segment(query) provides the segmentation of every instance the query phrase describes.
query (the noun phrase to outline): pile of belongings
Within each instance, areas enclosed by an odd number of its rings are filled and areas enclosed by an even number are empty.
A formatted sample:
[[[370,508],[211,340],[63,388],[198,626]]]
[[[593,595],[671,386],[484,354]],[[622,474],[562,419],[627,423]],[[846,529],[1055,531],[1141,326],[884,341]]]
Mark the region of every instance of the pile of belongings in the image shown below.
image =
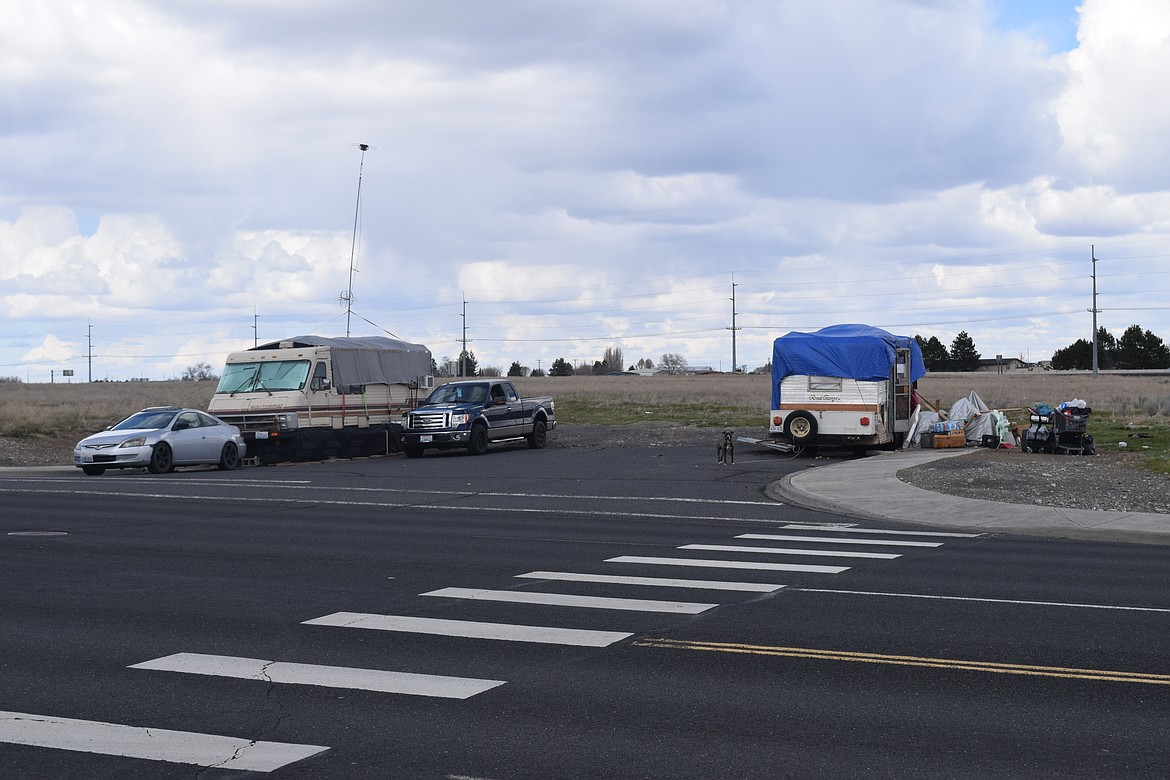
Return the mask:
[[[903,443],[903,449],[920,447],[922,434],[946,432],[960,429],[964,430],[966,441],[994,447],[1016,447],[1020,444],[1012,430],[1010,421],[1002,411],[989,409],[977,393],[973,390],[969,395],[956,401],[949,411],[943,410],[931,411],[919,406],[912,415],[910,429]]]

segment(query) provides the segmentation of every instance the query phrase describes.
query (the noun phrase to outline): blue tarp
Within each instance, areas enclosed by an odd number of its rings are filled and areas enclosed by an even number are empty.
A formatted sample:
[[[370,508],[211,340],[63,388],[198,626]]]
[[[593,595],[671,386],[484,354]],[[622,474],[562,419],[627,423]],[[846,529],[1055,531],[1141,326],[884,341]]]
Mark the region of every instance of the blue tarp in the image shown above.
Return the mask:
[[[858,324],[842,324],[827,327],[813,333],[791,332],[775,340],[772,364],[772,409],[778,409],[780,402],[780,382],[789,375],[805,375],[839,377],[865,381],[880,381],[889,379],[896,349],[910,349],[910,381],[914,382],[926,374],[921,350],[913,337],[897,336],[879,328]]]

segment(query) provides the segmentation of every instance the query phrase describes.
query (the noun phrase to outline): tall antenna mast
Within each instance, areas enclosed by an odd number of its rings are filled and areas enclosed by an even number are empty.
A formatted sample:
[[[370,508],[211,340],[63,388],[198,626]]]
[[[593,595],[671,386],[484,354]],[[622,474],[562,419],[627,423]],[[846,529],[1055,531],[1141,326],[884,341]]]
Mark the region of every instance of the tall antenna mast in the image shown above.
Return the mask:
[[[365,143],[355,144],[361,151],[355,208],[354,222],[348,285],[347,291],[341,294],[340,299],[346,306],[346,337],[350,337],[350,326],[352,314],[353,292],[353,282],[356,269],[356,251],[359,222],[361,210],[361,187],[365,153],[375,147]]]
[[[1095,256],[1095,245],[1091,245],[1092,277],[1092,307],[1091,311],[1093,316],[1092,321],[1093,332],[1092,339],[1092,374],[1094,377],[1098,376],[1098,332],[1097,315],[1100,311],[1097,306],[1096,264],[1098,259]]]

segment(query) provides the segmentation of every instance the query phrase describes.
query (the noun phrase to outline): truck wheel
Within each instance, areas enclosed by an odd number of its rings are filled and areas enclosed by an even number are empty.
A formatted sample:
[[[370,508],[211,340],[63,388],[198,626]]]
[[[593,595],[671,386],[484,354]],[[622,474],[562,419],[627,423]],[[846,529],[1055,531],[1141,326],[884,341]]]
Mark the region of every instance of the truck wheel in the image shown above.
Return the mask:
[[[477,423],[472,426],[469,437],[467,447],[469,453],[475,455],[481,455],[487,452],[489,441],[487,427],[482,423]]]
[[[420,458],[424,453],[424,448],[415,446],[407,446],[403,448],[404,455],[409,458]]]
[[[236,468],[240,465],[240,460],[238,446],[233,442],[229,442],[224,445],[218,465],[220,470],[232,470]]]
[[[150,460],[148,464],[148,470],[154,474],[168,473],[174,470],[173,454],[169,445],[164,442],[159,442],[153,449]]]
[[[90,476],[97,476],[101,475],[106,471],[105,467],[99,466],[90,466],[82,466],[83,473]]]
[[[532,433],[526,437],[529,448],[538,449],[544,448],[547,444],[547,423],[542,419],[537,419],[534,423]]]
[[[815,419],[809,412],[799,411],[788,416],[785,422],[785,432],[794,444],[805,445],[812,441],[815,437],[817,432],[817,424]]]

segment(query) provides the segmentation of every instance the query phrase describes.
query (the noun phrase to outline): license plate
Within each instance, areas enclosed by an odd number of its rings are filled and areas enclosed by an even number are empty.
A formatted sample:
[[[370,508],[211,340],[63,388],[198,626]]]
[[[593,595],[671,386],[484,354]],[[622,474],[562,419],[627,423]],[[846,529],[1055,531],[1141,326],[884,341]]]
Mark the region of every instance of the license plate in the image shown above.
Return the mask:
[[[255,433],[255,439],[268,439],[268,431],[259,431]]]
[[[433,437],[430,435],[420,435],[419,439],[420,443],[430,443],[433,441]]]

